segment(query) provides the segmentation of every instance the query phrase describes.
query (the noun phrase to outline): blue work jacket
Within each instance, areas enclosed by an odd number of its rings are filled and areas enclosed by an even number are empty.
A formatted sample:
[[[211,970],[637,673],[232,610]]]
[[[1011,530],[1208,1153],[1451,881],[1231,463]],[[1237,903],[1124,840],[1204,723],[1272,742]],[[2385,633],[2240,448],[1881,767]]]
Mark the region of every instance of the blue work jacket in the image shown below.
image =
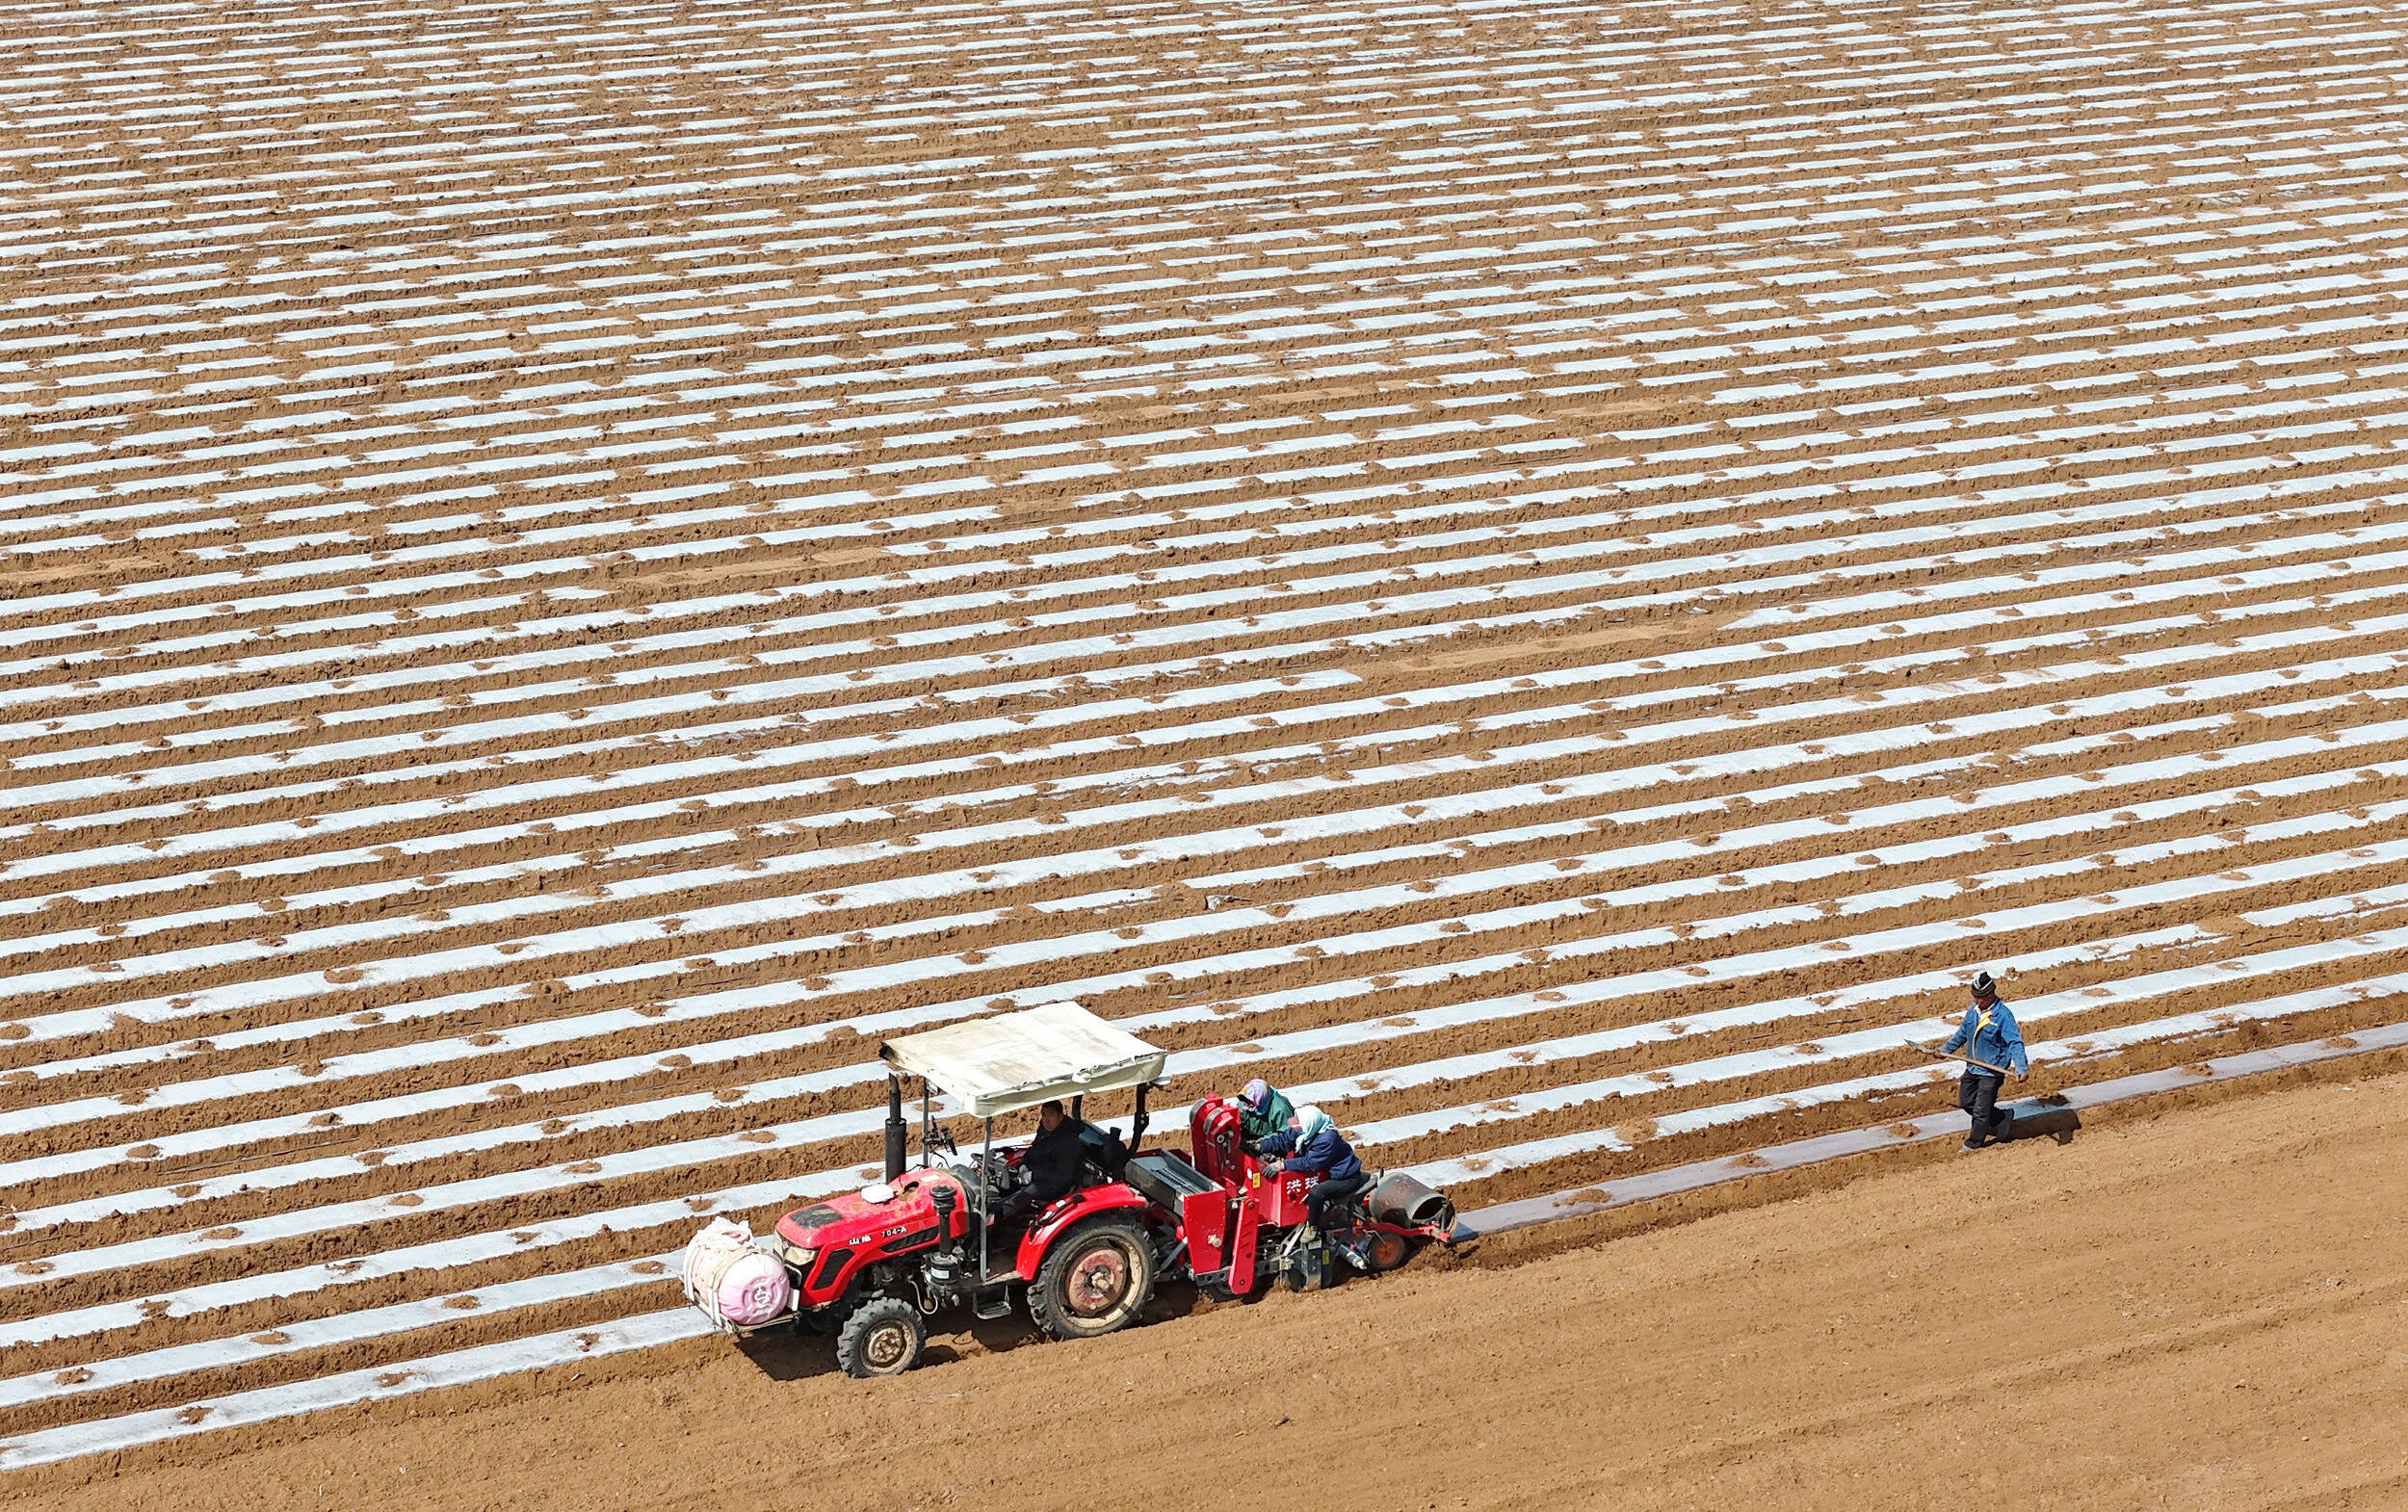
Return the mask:
[[[1300,1172],[1322,1172],[1329,1180],[1346,1180],[1359,1174],[1362,1168],[1357,1158],[1333,1126],[1325,1129],[1298,1149],[1296,1131],[1280,1131],[1260,1141],[1259,1147],[1267,1156],[1285,1157],[1284,1168]]]
[[[1994,999],[1986,1009],[1978,1004],[1969,1005],[1960,1026],[1942,1048],[1945,1054],[1963,1050],[1970,1058],[2011,1069],[2020,1076],[2028,1073],[2028,1065],[2026,1049],[2015,1019],[2002,999]]]

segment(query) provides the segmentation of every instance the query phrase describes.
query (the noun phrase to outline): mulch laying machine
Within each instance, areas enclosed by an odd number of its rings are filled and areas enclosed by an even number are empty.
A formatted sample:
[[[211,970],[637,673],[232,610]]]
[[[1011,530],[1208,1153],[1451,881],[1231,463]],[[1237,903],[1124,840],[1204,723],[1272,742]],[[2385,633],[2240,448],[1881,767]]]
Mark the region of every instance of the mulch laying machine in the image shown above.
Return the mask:
[[[1149,1091],[1159,1090],[1166,1055],[1067,1002],[895,1038],[879,1048],[889,1071],[883,1180],[786,1212],[768,1236],[722,1217],[694,1238],[681,1268],[688,1298],[732,1335],[799,1329],[834,1334],[838,1365],[854,1377],[899,1374],[920,1362],[929,1318],[950,1310],[999,1319],[1019,1306],[1055,1340],[1102,1336],[1133,1322],[1162,1278],[1188,1280],[1217,1299],[1245,1297],[1276,1283],[1297,1290],[1333,1284],[1348,1268],[1375,1273],[1403,1264],[1423,1242],[1455,1242],[1455,1212],[1446,1197],[1402,1172],[1384,1175],[1315,1233],[1306,1229],[1304,1197],[1319,1178],[1290,1171],[1268,1176],[1240,1144],[1235,1101],[1208,1098],[1191,1109],[1189,1151],[1143,1147]],[[998,1204],[1027,1182],[1020,1149],[995,1149],[994,1119],[1060,1099],[1079,1117],[1089,1094],[1134,1092],[1132,1134],[1086,1126],[1082,1180],[1074,1191],[1014,1223],[997,1220]],[[940,1125],[932,1093],[946,1094],[946,1115],[982,1119],[982,1145],[965,1157]],[[904,1103],[917,1090],[921,1150],[911,1164]]]

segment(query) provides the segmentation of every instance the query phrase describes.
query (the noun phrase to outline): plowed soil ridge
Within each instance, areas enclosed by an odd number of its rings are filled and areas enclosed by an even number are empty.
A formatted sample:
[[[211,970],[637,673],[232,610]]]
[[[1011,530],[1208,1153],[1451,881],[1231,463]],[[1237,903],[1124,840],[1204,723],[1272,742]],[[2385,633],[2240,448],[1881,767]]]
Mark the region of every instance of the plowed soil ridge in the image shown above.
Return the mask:
[[[763,1218],[876,1162],[878,1035],[1071,995],[1171,1049],[1171,1108],[1262,1074],[1333,1109],[1368,1155],[1493,1202],[1947,1105],[1947,1077],[1899,1042],[1941,1032],[1974,969],[1996,971],[2030,1031],[2035,1091],[2395,1019],[2408,956],[2408,320],[2396,18],[2290,8],[1571,5],[1180,8],[1118,0],[1085,13],[590,6],[364,14],[289,3],[180,16],[9,8],[0,117],[0,1438],[649,1316],[674,1300],[665,1261],[706,1212]]]

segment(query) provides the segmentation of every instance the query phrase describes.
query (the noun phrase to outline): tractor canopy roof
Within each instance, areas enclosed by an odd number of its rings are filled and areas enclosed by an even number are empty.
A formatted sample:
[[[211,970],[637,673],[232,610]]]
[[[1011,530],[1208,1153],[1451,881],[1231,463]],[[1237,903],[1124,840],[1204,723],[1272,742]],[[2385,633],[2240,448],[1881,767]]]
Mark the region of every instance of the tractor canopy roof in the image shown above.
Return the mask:
[[[1064,1002],[885,1040],[878,1053],[895,1074],[921,1076],[955,1098],[974,1116],[990,1117],[1035,1106],[1052,1099],[1136,1086],[1161,1078],[1166,1054],[1115,1028],[1076,1004]]]

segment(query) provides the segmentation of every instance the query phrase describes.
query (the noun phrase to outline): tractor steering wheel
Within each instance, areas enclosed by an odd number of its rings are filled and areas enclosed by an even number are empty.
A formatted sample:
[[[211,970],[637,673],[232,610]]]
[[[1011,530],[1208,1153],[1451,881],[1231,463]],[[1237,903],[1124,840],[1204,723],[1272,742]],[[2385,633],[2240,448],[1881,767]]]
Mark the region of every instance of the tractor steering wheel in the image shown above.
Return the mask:
[[[1026,1173],[999,1154],[980,1157],[978,1164],[979,1174],[992,1194],[1000,1197],[1008,1194],[1026,1183]]]

